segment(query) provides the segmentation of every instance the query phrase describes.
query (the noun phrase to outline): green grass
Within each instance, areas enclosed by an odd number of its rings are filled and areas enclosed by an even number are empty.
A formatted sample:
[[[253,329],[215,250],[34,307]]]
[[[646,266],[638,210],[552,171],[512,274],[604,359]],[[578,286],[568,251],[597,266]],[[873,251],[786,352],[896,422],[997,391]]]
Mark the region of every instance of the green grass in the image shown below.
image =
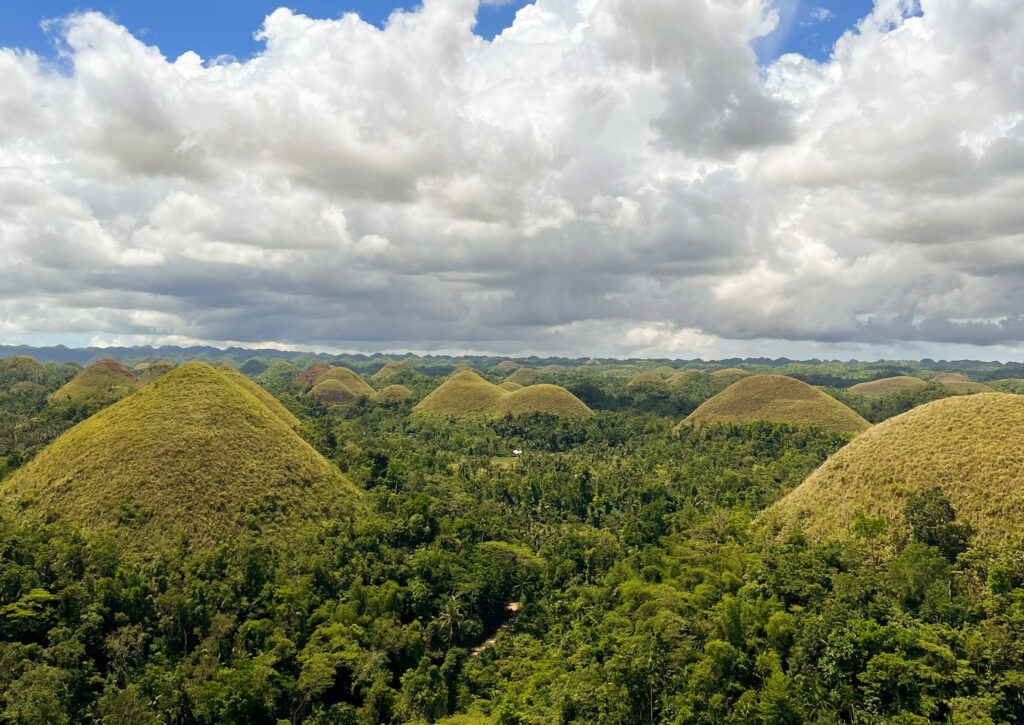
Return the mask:
[[[86,368],[49,397],[52,403],[70,400],[96,400],[109,403],[119,400],[139,389],[143,385],[137,377],[123,365],[113,359],[103,359]]]
[[[495,412],[499,415],[511,414],[518,415],[534,412],[542,412],[563,417],[587,417],[593,415],[592,410],[566,389],[555,385],[545,384],[537,384],[508,393],[498,401]]]
[[[350,369],[345,367],[330,367],[315,379],[314,386],[329,381],[337,381],[346,387],[355,397],[362,396],[374,397],[376,391],[362,378],[356,373]]]
[[[462,370],[455,373],[414,408],[414,412],[456,418],[473,418],[499,416],[507,414],[518,415],[533,412],[547,412],[555,415],[583,417],[591,414],[590,409],[567,390],[558,386],[544,384],[527,386],[511,392],[486,380],[473,370]]]
[[[697,408],[683,423],[687,425],[725,423],[745,423],[763,420],[801,424],[815,424],[827,429],[842,432],[858,432],[866,429],[871,425],[855,412],[830,396],[799,380],[779,375],[758,375],[741,379]]]
[[[678,386],[699,378],[703,376],[709,378],[711,377],[702,371],[692,370],[676,372],[669,377],[666,382],[672,386]]]
[[[960,373],[941,373],[934,376],[930,381],[940,383],[957,382],[969,382],[969,378],[965,375]]]
[[[129,549],[146,553],[184,534],[191,549],[203,548],[231,536],[254,513],[260,512],[270,530],[293,518],[304,519],[325,514],[335,503],[348,510],[357,506],[358,495],[341,474],[234,377],[201,363],[194,362],[183,365],[149,386],[98,413],[65,433],[0,487],[0,498],[24,508],[25,515],[64,516],[91,529],[111,528]]]
[[[871,396],[882,396],[900,393],[927,384],[924,380],[908,376],[897,376],[856,384],[847,389],[848,393]]]
[[[381,389],[376,395],[376,399],[381,402],[405,402],[414,398],[413,394],[405,385],[394,384]]]
[[[522,389],[524,386],[518,383],[507,380],[499,385],[499,387],[509,392],[511,392]]]
[[[1021,454],[1021,442],[1024,438],[1024,397],[1010,394],[990,393],[946,398],[928,403],[872,427],[835,454],[806,480],[766,514],[766,519],[775,519],[787,526],[798,524],[815,537],[846,529],[859,513],[872,517],[883,516],[890,524],[899,521],[908,495],[940,485],[960,517],[975,526],[983,540],[993,541],[1024,532],[1024,458]]]
[[[405,363],[392,361],[371,376],[370,380],[378,389],[391,385],[398,384],[406,386],[427,380],[429,378]]]
[[[222,365],[217,369],[221,374],[247,391],[259,400],[272,412],[290,427],[295,428],[300,425],[299,419],[284,406],[281,402],[250,378],[227,365]]]
[[[274,387],[289,386],[294,384],[298,377],[302,373],[302,369],[289,361],[281,360],[273,360],[266,370],[256,376],[255,381],[259,384],[265,386]]]
[[[146,367],[139,375],[139,380],[145,385],[156,381],[174,369],[174,365],[166,361],[161,360]]]
[[[965,395],[989,392],[993,392],[993,389],[987,385],[967,380],[947,380],[945,381],[940,381],[942,385],[951,391],[959,395]]]
[[[750,372],[737,368],[726,368],[709,373],[716,380],[727,385],[730,385],[741,379],[751,376]]]

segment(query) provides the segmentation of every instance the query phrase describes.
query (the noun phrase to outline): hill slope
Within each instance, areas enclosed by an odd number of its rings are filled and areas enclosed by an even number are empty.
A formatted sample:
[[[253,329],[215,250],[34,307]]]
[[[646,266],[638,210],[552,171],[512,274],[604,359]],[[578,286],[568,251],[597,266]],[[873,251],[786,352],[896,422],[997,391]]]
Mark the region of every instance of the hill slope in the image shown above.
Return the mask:
[[[222,365],[217,369],[221,374],[244,389],[255,397],[290,427],[294,428],[300,425],[299,419],[293,414],[278,400],[253,380],[227,365]]]
[[[1024,530],[1024,456],[1021,452],[1021,442],[1024,438],[1024,397],[999,393],[945,398],[926,404],[872,427],[835,454],[797,488],[769,511],[788,525],[803,520],[802,526],[815,537],[846,528],[860,511],[869,516],[883,516],[891,522],[900,518],[907,496],[923,489],[940,486],[961,518],[975,526],[981,536],[989,541]]]
[[[29,514],[64,516],[94,529],[110,527],[131,549],[150,550],[180,533],[186,535],[192,548],[201,548],[231,535],[255,507],[270,512],[267,524],[272,527],[291,516],[311,517],[336,502],[348,510],[355,506],[357,494],[344,478],[275,414],[231,377],[200,363],[187,363],[131,396],[111,406],[69,430],[0,487],[0,500],[21,501]]]
[[[803,424],[816,424],[827,429],[843,432],[858,432],[866,429],[871,425],[851,409],[826,394],[799,380],[780,375],[757,375],[743,378],[698,407],[683,423],[688,424],[741,423],[765,420]]]
[[[927,384],[922,379],[907,376],[896,376],[857,384],[850,387],[847,392],[855,394],[873,396],[884,396],[898,393]]]
[[[66,400],[93,399],[109,402],[117,401],[142,387],[141,381],[127,368],[113,359],[103,359],[86,368],[50,396],[50,401],[57,402]]]
[[[145,385],[153,382],[159,379],[174,369],[174,365],[166,361],[161,360],[146,367],[139,375],[139,380]]]
[[[458,418],[465,417],[485,416],[493,413],[499,400],[509,393],[484,379],[473,370],[459,370],[413,408],[416,412],[449,416]]]
[[[381,402],[405,402],[411,400],[414,396],[412,392],[403,385],[398,384],[394,384],[383,388],[376,394],[376,399]]]
[[[538,384],[512,391],[499,400],[496,407],[496,413],[500,415],[510,414],[517,415],[533,412],[542,412],[565,417],[587,417],[593,415],[593,411],[573,394],[559,386],[547,384]]]
[[[43,383],[47,376],[47,370],[43,365],[33,358],[25,356],[17,356],[0,359],[0,390],[6,390],[15,384],[24,382]]]
[[[336,381],[343,385],[356,397],[363,395],[370,397],[374,397],[375,391],[362,377],[350,369],[345,367],[331,367],[317,377],[314,382],[314,386],[329,381]]]

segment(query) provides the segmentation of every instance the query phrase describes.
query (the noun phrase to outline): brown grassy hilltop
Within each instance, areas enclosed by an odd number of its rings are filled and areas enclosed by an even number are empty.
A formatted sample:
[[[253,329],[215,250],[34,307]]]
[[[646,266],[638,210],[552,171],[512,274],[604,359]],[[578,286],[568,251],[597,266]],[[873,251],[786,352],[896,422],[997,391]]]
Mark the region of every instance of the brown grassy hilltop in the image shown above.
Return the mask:
[[[946,398],[928,403],[874,426],[832,456],[801,485],[764,514],[768,520],[775,518],[787,526],[798,524],[817,538],[846,529],[859,512],[871,517],[883,516],[891,523],[899,520],[908,495],[939,485],[961,518],[974,525],[984,540],[995,540],[1024,531],[1024,408],[1024,397],[1010,394],[990,393]]]
[[[104,402],[114,402],[134,392],[143,386],[142,382],[125,366],[113,359],[103,359],[89,366],[76,375],[73,379],[48,397],[53,402],[72,400],[92,399]]]
[[[593,411],[569,391],[559,386],[547,384],[536,384],[509,393],[499,400],[495,412],[499,415],[511,414],[518,415],[533,412],[542,412],[565,417],[587,417],[593,415]]]
[[[322,362],[318,362],[301,372],[295,379],[295,384],[306,388],[313,386],[319,377],[331,369],[331,366]]]
[[[536,370],[526,367],[519,367],[510,375],[506,379],[507,382],[513,382],[521,385],[525,387],[535,384],[540,377],[540,373]]]
[[[233,377],[201,363],[184,364],[164,377],[70,429],[0,486],[0,500],[16,503],[28,515],[65,517],[93,529],[110,528],[132,550],[149,551],[181,534],[187,537],[191,548],[202,548],[232,535],[256,508],[275,512],[264,522],[269,526],[320,515],[333,504],[354,508],[358,495],[339,472],[294,433],[291,427]]]
[[[472,370],[460,370],[425,398],[414,408],[414,412],[457,418],[468,418],[498,416],[508,414],[518,415],[533,412],[543,412],[565,416],[580,416],[593,414],[589,408],[567,390],[558,386],[544,384],[527,386],[511,392],[502,387],[491,383]]]
[[[871,396],[882,396],[896,394],[928,384],[921,379],[908,376],[896,376],[857,384],[849,388],[847,392],[855,394]]]
[[[851,409],[823,392],[799,380],[779,375],[761,375],[746,377],[734,383],[725,390],[704,403],[682,422],[686,425],[724,423],[742,423],[765,420],[803,424],[815,424],[828,429],[843,432],[858,432],[866,429],[871,425]]]

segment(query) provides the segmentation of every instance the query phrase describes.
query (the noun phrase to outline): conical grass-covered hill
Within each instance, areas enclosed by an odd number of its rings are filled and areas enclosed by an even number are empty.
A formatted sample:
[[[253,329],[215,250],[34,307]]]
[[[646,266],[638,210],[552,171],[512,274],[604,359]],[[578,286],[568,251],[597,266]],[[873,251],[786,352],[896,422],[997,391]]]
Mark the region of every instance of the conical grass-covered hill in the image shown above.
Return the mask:
[[[315,384],[319,377],[331,369],[327,363],[318,362],[305,369],[295,379],[295,384],[305,388],[309,388]]]
[[[379,388],[397,384],[402,385],[408,385],[427,380],[428,376],[424,375],[407,364],[402,362],[391,361],[371,376],[372,383]]]
[[[330,367],[315,379],[314,386],[318,385],[327,381],[337,381],[346,387],[355,397],[362,396],[372,397],[376,392],[365,380],[356,373],[350,369],[345,367]]]
[[[174,369],[174,365],[166,361],[161,360],[146,367],[138,376],[140,381],[145,385],[156,381]]]
[[[857,384],[850,387],[847,392],[860,395],[875,396],[883,396],[896,394],[925,385],[926,381],[910,376],[896,376]]]
[[[499,400],[495,411],[497,415],[520,415],[533,412],[541,412],[559,416],[581,418],[593,415],[593,411],[574,395],[564,388],[549,384],[538,384],[525,387],[519,390],[510,392]]]
[[[768,520],[776,520],[786,526],[799,525],[816,539],[847,528],[860,512],[869,517],[884,516],[891,526],[900,520],[908,496],[939,485],[961,519],[973,525],[984,540],[993,541],[1024,532],[1024,413],[1024,397],[1010,394],[992,393],[944,398],[916,408],[874,426],[832,456],[802,484],[763,515]]]
[[[327,379],[314,385],[310,393],[316,400],[325,405],[340,405],[349,403],[355,400],[356,396],[346,384],[334,379]]]
[[[840,432],[861,432],[871,425],[855,412],[830,396],[803,382],[789,377],[777,375],[759,375],[743,378],[705,402],[686,418],[681,425],[693,425],[723,423],[744,423],[763,420],[801,424],[816,424],[823,428]]]
[[[631,390],[644,385],[665,386],[666,382],[662,377],[652,372],[648,372],[639,374],[629,381],[626,386],[626,390]]]
[[[711,377],[723,384],[730,385],[741,379],[751,376],[750,372],[737,368],[725,368],[710,373]]]
[[[376,398],[379,402],[400,403],[409,401],[414,398],[414,394],[407,388],[403,385],[395,384],[383,388],[377,393]]]
[[[484,379],[475,371],[464,369],[457,372],[421,401],[414,409],[418,413],[434,414],[457,418],[479,417],[493,414],[500,399],[510,393]]]
[[[28,382],[41,384],[45,382],[47,375],[46,367],[32,357],[24,356],[14,356],[0,359],[0,390],[7,390],[17,383]]]
[[[295,428],[301,424],[300,420],[278,400],[253,380],[227,365],[222,365],[217,369],[221,374],[244,389],[255,397],[280,419],[290,427]]]
[[[518,383],[507,380],[499,385],[499,387],[507,391],[511,392],[522,389],[524,386]]]
[[[143,384],[133,373],[120,363],[112,359],[103,359],[84,369],[71,380],[48,397],[53,403],[70,400],[94,400],[108,403],[117,401],[141,388]]]
[[[525,387],[535,384],[540,378],[540,374],[537,370],[527,367],[519,367],[505,379],[508,382],[513,382],[521,385]]]
[[[204,548],[230,536],[259,512],[264,530],[324,515],[329,509],[349,515],[359,507],[357,492],[342,475],[296,434],[293,429],[233,377],[199,362],[183,364],[166,376],[72,428],[0,486],[0,500],[17,504],[28,515],[65,517],[92,529],[110,528],[133,551],[150,552],[184,534],[191,549]]]
[[[472,370],[460,370],[414,407],[414,413],[436,415],[456,418],[473,418],[499,416],[507,414],[518,415],[533,412],[546,412],[554,415],[580,417],[592,414],[589,408],[567,390],[558,386],[544,384],[527,386],[511,391],[489,382]]]

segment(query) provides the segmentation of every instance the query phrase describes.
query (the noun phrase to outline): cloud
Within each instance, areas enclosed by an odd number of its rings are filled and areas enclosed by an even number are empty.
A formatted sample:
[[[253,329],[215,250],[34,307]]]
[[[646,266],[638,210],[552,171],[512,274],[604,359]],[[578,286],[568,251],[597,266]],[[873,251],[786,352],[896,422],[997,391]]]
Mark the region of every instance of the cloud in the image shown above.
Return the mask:
[[[807,20],[801,23],[801,26],[808,27],[822,23],[834,18],[835,16],[833,12],[827,8],[821,7],[812,7],[807,13]]]
[[[566,354],[724,354],[753,345],[807,349],[893,349],[903,344],[1016,346],[1024,340],[1024,210],[1024,79],[1021,75],[1024,8],[1012,0],[975,3],[879,0],[874,12],[841,39],[827,64],[789,55],[761,69],[749,45],[779,22],[768,2],[751,0],[540,0],[519,10],[514,24],[490,43],[473,34],[477,0],[427,0],[419,10],[394,13],[382,30],[352,15],[317,21],[282,8],[269,15],[258,33],[266,49],[249,61],[204,61],[192,52],[172,60],[99,13],[74,14],[58,24],[67,72],[31,54],[0,48],[0,327],[8,338],[32,334],[130,340],[180,339],[368,349],[555,351]]]

